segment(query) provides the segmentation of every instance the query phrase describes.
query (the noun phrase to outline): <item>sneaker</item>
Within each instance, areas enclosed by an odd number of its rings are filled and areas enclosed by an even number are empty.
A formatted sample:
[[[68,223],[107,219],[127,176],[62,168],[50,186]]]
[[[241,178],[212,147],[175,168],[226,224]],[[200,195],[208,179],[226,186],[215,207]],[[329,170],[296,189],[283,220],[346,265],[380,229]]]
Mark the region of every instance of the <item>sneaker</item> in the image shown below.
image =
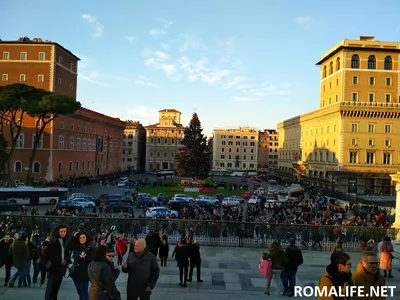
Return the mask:
[[[12,288],[14,287],[14,282],[9,282],[9,287]]]
[[[204,280],[200,279],[196,281],[199,283],[202,283],[203,281]]]
[[[266,289],[264,292],[264,294],[269,295],[270,295],[269,289]]]
[[[188,279],[185,281],[189,282],[192,282],[192,279]]]

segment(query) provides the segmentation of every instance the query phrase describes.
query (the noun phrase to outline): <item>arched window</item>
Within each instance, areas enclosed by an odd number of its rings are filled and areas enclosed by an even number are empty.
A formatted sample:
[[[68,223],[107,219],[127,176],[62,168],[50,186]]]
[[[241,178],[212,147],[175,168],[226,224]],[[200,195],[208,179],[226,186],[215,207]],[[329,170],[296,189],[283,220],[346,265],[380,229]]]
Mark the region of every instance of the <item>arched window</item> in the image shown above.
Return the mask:
[[[71,160],[69,163],[69,172],[72,172],[73,170],[73,163]]]
[[[329,69],[329,74],[332,75],[333,73],[333,62],[330,62]]]
[[[14,172],[18,173],[22,172],[22,163],[19,161],[15,161],[14,166]]]
[[[79,168],[79,161],[76,161],[76,169],[78,172]]]
[[[359,60],[359,56],[356,54],[354,54],[351,59],[351,68],[358,69],[360,66]]]
[[[341,65],[340,64],[340,60],[339,56],[336,60],[336,69],[337,71],[340,70]]]
[[[58,172],[61,173],[62,173],[62,162],[59,162],[58,165]]]
[[[327,70],[326,66],[324,66],[323,71],[323,78],[326,78],[327,74]]]
[[[391,56],[386,56],[384,60],[384,70],[392,70],[392,60]]]
[[[40,163],[36,161],[37,162],[34,162],[32,167],[33,169],[33,173],[40,173],[40,169],[41,167]]]
[[[370,55],[368,58],[368,69],[376,69],[376,59],[374,55]]]

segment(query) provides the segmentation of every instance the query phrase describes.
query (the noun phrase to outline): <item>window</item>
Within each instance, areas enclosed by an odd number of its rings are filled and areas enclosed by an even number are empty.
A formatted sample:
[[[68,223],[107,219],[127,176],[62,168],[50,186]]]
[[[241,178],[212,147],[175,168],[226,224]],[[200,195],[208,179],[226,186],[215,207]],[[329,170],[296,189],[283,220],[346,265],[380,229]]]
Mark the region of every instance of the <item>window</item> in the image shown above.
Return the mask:
[[[8,74],[2,74],[2,81],[8,81]]]
[[[375,132],[375,124],[368,124],[368,132],[371,133]]]
[[[85,161],[82,161],[81,165],[81,169],[84,170],[85,168]]]
[[[61,160],[58,164],[58,173],[62,173],[62,163]]]
[[[82,138],[78,137],[76,139],[76,150],[81,150],[81,139]]]
[[[41,135],[37,137],[38,141],[37,145],[37,149],[42,149],[43,147],[43,135]],[[36,133],[33,133],[32,136],[32,148],[34,148],[35,139],[36,137]]]
[[[73,170],[73,163],[71,160],[69,163],[69,172],[72,172]]]
[[[354,146],[358,144],[358,140],[359,139],[355,138],[351,140],[351,145]]]
[[[64,123],[62,122],[60,122],[60,129],[64,129]]]
[[[39,55],[39,59],[40,61],[44,61],[45,59],[45,53],[44,52],[40,52]]]
[[[392,58],[390,56],[386,56],[384,60],[384,70],[392,70]]]
[[[59,136],[58,147],[60,149],[64,149],[65,147],[65,143],[64,136],[62,135]]]
[[[83,138],[82,141],[82,150],[86,151],[86,138]],[[110,142],[110,147],[112,144],[112,142]]]
[[[39,162],[35,161],[37,162],[34,162],[32,167],[33,171],[31,172],[36,173],[40,173],[41,166]]]
[[[44,75],[38,75],[38,82],[44,82]]]
[[[9,60],[9,52],[3,52],[3,60]]]
[[[79,161],[76,161],[76,170],[79,170]]]
[[[26,80],[26,75],[24,74],[20,74],[20,80],[21,82],[25,82]]]
[[[374,154],[376,153],[372,152],[367,152],[366,155],[366,163],[369,164],[373,164],[374,162]]]
[[[349,163],[357,163],[358,157],[357,152],[351,151],[349,154]]]
[[[21,52],[20,55],[20,60],[26,60],[27,58],[27,53],[25,52]]]
[[[15,161],[14,166],[14,172],[18,173],[22,172],[22,163],[19,161]]]
[[[374,140],[373,139],[369,139],[368,142],[369,147],[370,146],[374,146]]]
[[[391,94],[385,94],[385,101],[386,103],[390,103],[391,101]]]
[[[391,124],[385,124],[385,133],[391,133]]]
[[[373,93],[370,93],[369,96],[369,102],[374,102],[375,96]]]
[[[369,82],[370,85],[375,85],[375,77],[370,77]]]
[[[370,55],[368,58],[368,69],[376,69],[376,59],[374,55]]]
[[[385,165],[391,164],[391,154],[389,153],[384,153],[383,156],[383,164],[387,164]]]
[[[73,90],[73,84],[70,84],[70,90]]]
[[[339,56],[336,60],[336,69],[337,71],[340,70],[341,65],[340,64],[340,60]]]
[[[62,83],[62,79],[60,78],[58,78],[58,85],[61,85]]]
[[[385,145],[386,147],[390,147],[391,145],[391,140],[390,139],[386,139],[385,141]]]
[[[326,78],[327,74],[327,70],[326,66],[324,66],[323,71],[323,78]]]
[[[333,62],[330,62],[329,67],[329,74],[332,75],[333,73]]]
[[[58,58],[58,63],[62,65],[63,63],[63,58],[64,57],[60,56]]]
[[[87,140],[87,150],[90,151],[91,151],[91,140],[89,137]]]
[[[352,93],[352,100],[353,102],[357,102],[358,98],[358,93]]]
[[[357,123],[353,123],[352,125],[351,123],[351,132],[358,132],[358,124]]]
[[[351,68],[358,69],[360,67],[359,60],[359,56],[356,54],[354,54],[351,59]]]
[[[386,79],[386,86],[391,86],[391,79],[392,78],[388,77]]]
[[[70,69],[71,71],[75,71],[75,67],[73,63],[70,64]]]
[[[353,84],[358,84],[358,76],[353,76]]]
[[[16,143],[15,147],[18,148],[24,148],[24,139],[25,135],[24,133],[20,133],[16,141]]]
[[[69,140],[69,150],[74,150],[74,137],[70,137]]]

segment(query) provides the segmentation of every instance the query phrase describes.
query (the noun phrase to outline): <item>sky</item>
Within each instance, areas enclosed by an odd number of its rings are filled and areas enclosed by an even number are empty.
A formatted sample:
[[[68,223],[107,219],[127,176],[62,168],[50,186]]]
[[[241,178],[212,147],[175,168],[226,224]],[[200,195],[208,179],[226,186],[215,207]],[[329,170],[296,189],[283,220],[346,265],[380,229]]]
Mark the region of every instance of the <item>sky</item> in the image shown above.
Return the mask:
[[[59,43],[81,58],[78,67],[78,99],[84,107],[121,119],[139,120],[144,126],[158,122],[158,110],[172,107],[182,112],[181,123],[186,126],[194,111],[198,114],[206,134],[211,135],[213,128],[234,128],[247,126],[259,129],[274,128],[279,122],[319,107],[319,69],[315,64],[323,53],[345,38],[354,39],[361,35],[373,35],[379,40],[399,41],[400,25],[398,18],[400,0],[387,0],[381,3],[369,0],[338,1],[330,2],[315,0],[302,1],[292,0],[269,1],[265,0],[211,0],[195,1],[171,0],[122,0],[113,2],[102,0],[69,1],[31,0],[4,1],[0,13],[0,40],[17,40],[20,36],[39,37]]]

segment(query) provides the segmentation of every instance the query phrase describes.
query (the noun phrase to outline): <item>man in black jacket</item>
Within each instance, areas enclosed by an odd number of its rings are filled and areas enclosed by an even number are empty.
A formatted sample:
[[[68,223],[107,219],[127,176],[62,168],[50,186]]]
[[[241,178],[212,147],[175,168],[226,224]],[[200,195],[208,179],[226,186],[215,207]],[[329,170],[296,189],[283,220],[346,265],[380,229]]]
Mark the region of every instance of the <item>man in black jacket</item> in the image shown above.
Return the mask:
[[[155,256],[147,250],[145,240],[140,239],[136,241],[134,248],[134,252],[129,254],[126,262],[123,262],[122,267],[122,272],[128,273],[127,292],[127,300],[136,300],[140,297],[140,300],[149,300],[152,292],[159,277],[159,273],[160,271],[156,256]]]
[[[289,241],[290,245],[286,248],[285,252],[285,256],[287,260],[287,264],[283,268],[281,274],[281,278],[284,289],[284,294],[288,296],[293,296],[294,292],[294,287],[296,284],[296,274],[299,266],[303,263],[303,259],[301,250],[295,245],[295,239],[291,238]]]
[[[1,269],[4,265],[6,273],[4,286],[8,286],[8,283],[10,279],[13,260],[9,250],[11,245],[13,242],[9,234],[6,234],[3,239],[0,240],[0,267]]]
[[[186,244],[186,240],[183,238],[178,244],[175,248],[174,252],[175,254],[175,260],[177,261],[179,269],[179,277],[180,281],[179,285],[186,287],[187,285],[188,273],[190,250],[189,246]]]
[[[194,243],[189,243],[190,251],[190,265],[188,282],[191,282],[192,280],[194,268],[196,268],[197,274],[197,282],[199,282],[200,283],[204,281],[201,279],[201,260],[200,247],[196,241],[192,242]]]
[[[145,241],[147,246],[147,248],[149,251],[150,252],[157,257],[158,251],[162,243],[158,230],[154,229],[153,231],[149,232],[149,233],[146,237]]]

